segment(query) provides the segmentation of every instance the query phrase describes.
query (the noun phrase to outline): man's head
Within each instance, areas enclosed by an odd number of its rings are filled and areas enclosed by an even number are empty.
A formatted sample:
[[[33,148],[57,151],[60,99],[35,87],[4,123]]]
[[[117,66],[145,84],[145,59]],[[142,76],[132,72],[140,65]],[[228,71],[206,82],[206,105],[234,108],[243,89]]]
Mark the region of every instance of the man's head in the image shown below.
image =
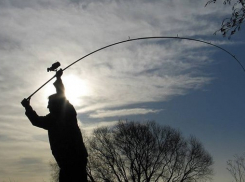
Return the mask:
[[[52,95],[51,95],[47,98],[49,99],[47,108],[49,109],[50,113],[57,114],[61,113],[63,108],[64,108],[66,101],[66,97],[64,95],[58,94],[54,94]]]

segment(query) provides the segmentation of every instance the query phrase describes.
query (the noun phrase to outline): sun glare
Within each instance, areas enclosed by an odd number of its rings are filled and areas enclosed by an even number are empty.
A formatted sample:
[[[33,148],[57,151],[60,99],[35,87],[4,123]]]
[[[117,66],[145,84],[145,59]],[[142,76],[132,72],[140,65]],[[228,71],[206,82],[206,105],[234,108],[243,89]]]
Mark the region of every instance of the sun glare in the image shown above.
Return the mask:
[[[82,96],[86,96],[90,94],[89,88],[88,87],[86,81],[85,81],[74,75],[69,75],[65,76],[66,75],[62,76],[62,80],[65,87],[65,93],[66,97],[70,102],[71,103],[76,106],[81,105],[82,97]],[[46,88],[46,94],[44,95],[50,95],[55,93],[55,89],[53,85],[51,84],[49,84]]]

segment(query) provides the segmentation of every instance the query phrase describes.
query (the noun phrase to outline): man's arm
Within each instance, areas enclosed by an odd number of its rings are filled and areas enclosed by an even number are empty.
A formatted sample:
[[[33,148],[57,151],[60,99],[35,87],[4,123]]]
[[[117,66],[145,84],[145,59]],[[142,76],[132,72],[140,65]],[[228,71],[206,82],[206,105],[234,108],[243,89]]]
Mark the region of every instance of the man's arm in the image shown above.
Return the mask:
[[[42,128],[48,130],[50,126],[51,122],[49,120],[47,116],[38,116],[36,112],[34,111],[30,105],[30,100],[26,99],[23,99],[23,101],[21,103],[23,107],[24,107],[26,111],[25,113],[28,118],[30,121],[34,126]]]
[[[56,77],[56,81],[52,84],[54,85],[56,89],[56,93],[58,94],[65,95],[65,88],[61,79],[62,73],[63,75],[63,71],[61,68],[58,72],[57,70]]]

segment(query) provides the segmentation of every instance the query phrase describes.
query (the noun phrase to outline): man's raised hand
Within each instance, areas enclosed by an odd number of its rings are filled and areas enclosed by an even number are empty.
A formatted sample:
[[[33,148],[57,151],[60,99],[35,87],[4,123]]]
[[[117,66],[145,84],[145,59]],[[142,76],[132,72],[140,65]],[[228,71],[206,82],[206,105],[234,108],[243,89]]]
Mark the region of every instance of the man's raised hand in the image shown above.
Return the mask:
[[[61,69],[56,72],[56,76],[57,78],[61,78],[61,77],[63,74],[63,70]]]

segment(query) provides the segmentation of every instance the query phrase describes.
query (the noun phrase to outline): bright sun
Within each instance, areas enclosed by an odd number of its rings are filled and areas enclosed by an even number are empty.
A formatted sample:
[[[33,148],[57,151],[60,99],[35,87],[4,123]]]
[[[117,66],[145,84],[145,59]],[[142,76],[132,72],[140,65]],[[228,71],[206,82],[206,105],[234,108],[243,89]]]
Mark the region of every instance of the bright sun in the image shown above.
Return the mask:
[[[77,106],[81,104],[81,97],[89,95],[90,93],[89,87],[87,86],[87,82],[81,79],[74,75],[68,75],[66,76],[62,76],[62,80],[65,87],[65,91],[66,97],[72,104]],[[55,89],[53,85],[51,84],[49,84],[46,88],[46,94],[49,95],[55,93]]]

